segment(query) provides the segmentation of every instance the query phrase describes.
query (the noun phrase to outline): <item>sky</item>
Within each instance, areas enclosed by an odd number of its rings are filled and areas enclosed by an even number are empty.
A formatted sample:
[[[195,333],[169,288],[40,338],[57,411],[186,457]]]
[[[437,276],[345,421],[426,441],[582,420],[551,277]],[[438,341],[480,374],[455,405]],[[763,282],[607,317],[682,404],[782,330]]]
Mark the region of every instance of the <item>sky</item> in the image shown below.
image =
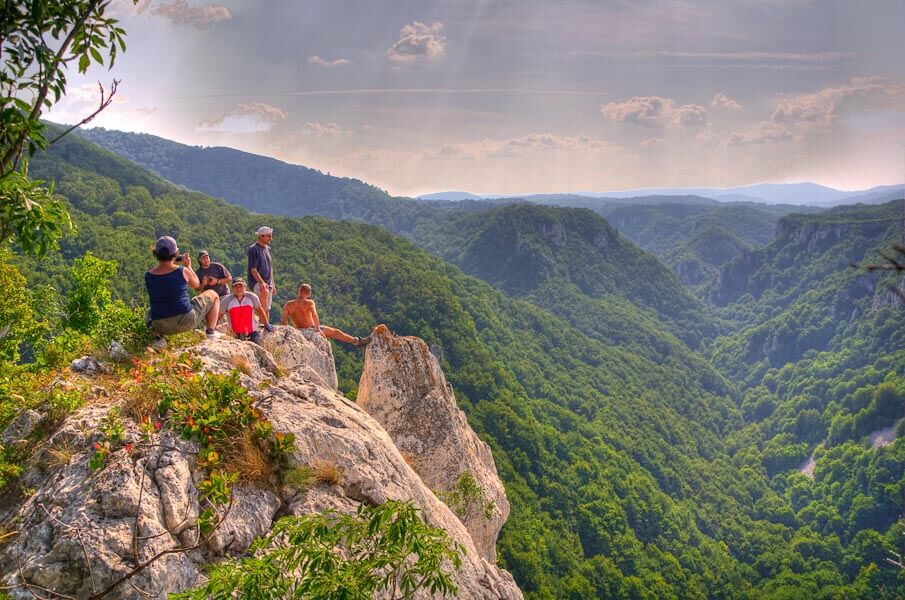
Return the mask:
[[[234,0],[212,3],[195,0],[113,0],[110,9],[127,32],[127,51],[110,71],[94,66],[83,76],[70,72],[68,94],[44,116],[58,122],[75,123],[98,105],[98,85],[120,80],[115,102],[90,125],[152,134],[191,145],[230,147],[366,181],[394,194],[411,196],[444,190],[507,194],[610,191],[645,187],[715,186],[812,181],[840,189],[855,190],[905,182],[905,0],[756,0]]]

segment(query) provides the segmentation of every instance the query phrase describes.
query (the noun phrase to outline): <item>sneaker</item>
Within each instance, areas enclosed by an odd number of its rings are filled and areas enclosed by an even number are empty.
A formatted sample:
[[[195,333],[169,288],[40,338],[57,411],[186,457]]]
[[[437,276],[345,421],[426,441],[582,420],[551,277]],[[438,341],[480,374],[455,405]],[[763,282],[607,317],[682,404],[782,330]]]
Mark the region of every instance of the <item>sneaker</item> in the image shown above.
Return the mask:
[[[371,341],[371,335],[364,337],[356,337],[355,346],[361,348],[367,346]]]
[[[218,339],[222,337],[222,334],[212,329],[206,329],[205,331],[205,335],[207,339]]]
[[[167,348],[167,343],[165,338],[161,337],[153,340],[153,342],[149,345],[155,350],[163,350]]]

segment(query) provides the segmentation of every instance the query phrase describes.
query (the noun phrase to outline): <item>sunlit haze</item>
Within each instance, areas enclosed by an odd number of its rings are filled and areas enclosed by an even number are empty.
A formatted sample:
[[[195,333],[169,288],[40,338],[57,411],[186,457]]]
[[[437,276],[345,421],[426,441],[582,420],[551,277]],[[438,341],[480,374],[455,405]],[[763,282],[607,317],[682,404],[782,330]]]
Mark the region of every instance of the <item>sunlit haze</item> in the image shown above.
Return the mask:
[[[732,2],[679,0],[662,2],[501,0],[344,1],[238,0],[212,4],[189,0],[127,2],[114,0],[114,10],[127,32],[127,50],[111,72],[93,67],[85,77],[70,74],[70,92],[46,117],[57,122],[75,122],[93,110],[98,100],[98,83],[122,80],[116,102],[91,125],[152,134],[194,145],[231,147],[359,179],[404,196],[450,189],[505,194],[612,190],[656,186],[732,186],[763,182],[812,181],[845,190],[905,182],[905,38],[899,29],[905,21],[905,4],[900,0],[866,2],[782,1]]]

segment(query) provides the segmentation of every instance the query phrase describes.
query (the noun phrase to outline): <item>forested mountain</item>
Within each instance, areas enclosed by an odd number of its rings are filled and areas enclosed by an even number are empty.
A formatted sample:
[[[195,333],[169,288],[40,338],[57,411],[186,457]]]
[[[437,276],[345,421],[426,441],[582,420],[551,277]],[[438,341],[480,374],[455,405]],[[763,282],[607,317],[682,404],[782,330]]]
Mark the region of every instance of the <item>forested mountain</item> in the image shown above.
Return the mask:
[[[746,252],[723,267],[711,298],[723,305],[723,315],[740,323],[739,331],[715,341],[712,348],[713,363],[744,386],[743,404],[747,426],[728,438],[736,464],[764,468],[771,477],[771,487],[791,501],[792,513],[763,504],[758,510],[772,513],[777,521],[794,522],[824,539],[822,551],[831,561],[841,547],[860,547],[882,555],[881,531],[903,533],[894,523],[903,511],[905,449],[905,334],[901,301],[885,284],[889,278],[853,266],[878,261],[877,248],[888,248],[901,237],[902,199],[880,206],[840,207],[819,215],[790,215],[780,220],[776,238],[763,249]],[[863,565],[851,564],[845,568],[849,573]]]
[[[524,298],[563,317],[590,335],[608,343],[631,344],[645,335],[660,337],[656,332],[665,330],[694,348],[702,338],[715,336],[716,325],[704,306],[687,292],[670,272],[653,256],[642,251],[619,234],[606,220],[586,209],[557,208],[521,203],[475,213],[448,214],[446,218],[427,223],[410,234],[417,244],[514,297]],[[670,350],[660,350],[660,355],[684,352],[671,343]]]
[[[483,203],[426,202],[391,197],[383,190],[354,179],[336,177],[302,166],[290,164],[271,158],[222,147],[206,147],[189,146],[147,134],[136,134],[96,128],[77,131],[79,135],[131,161],[138,163],[169,181],[260,213],[297,216],[319,215],[334,219],[360,221],[379,225],[396,233],[408,233],[425,219],[433,219],[443,207],[459,211],[486,207]]]
[[[722,379],[705,367],[696,373],[593,340],[549,312],[511,298],[376,227],[307,218],[265,217],[277,232],[274,249],[277,283],[282,299],[302,279],[313,283],[324,321],[358,333],[385,321],[394,331],[421,336],[435,347],[472,423],[491,443],[514,508],[500,545],[500,556],[531,597],[733,596],[748,590],[753,571],[734,558],[719,540],[726,536],[744,538],[755,525],[747,514],[753,479],[734,471],[710,466],[726,462],[721,436],[742,423]],[[149,264],[147,247],[158,234],[173,233],[186,249],[206,248],[238,273],[253,230],[264,218],[207,197],[168,186],[123,161],[73,137],[32,163],[34,176],[52,177],[72,205],[79,233],[64,240],[62,254],[37,264],[24,263],[32,286],[47,282],[65,290],[65,263],[88,250],[121,264],[116,289],[123,298],[142,300],[142,274]],[[337,351],[343,389],[352,394],[361,360],[356,353]],[[83,165],[98,160],[109,160],[107,177],[75,166],[66,159],[76,155]],[[709,390],[698,380],[710,372]],[[134,184],[143,180],[157,191]]]
[[[364,221],[405,236],[435,254],[516,297],[523,297],[568,318],[588,331],[607,332],[603,339],[624,343],[639,337],[623,331],[626,320],[626,302],[640,309],[638,325],[659,321],[676,337],[695,347],[703,337],[716,334],[711,320],[703,314],[704,310],[658,262],[618,237],[614,229],[596,215],[585,212],[546,210],[526,204],[520,209],[507,202],[450,202],[395,199],[385,195],[361,194],[359,189],[333,187],[333,179],[312,170],[228,149],[205,149],[182,145],[152,136],[94,129],[82,133],[123,156],[155,170],[174,181],[257,211],[300,216],[317,214],[331,218]],[[306,188],[315,178],[318,184]],[[167,157],[172,151],[178,160]]]
[[[519,199],[482,200],[466,195],[455,201],[392,198],[383,191],[356,180],[337,178],[315,170],[227,148],[200,148],[177,143],[147,134],[136,134],[97,128],[78,132],[83,136],[108,149],[157,173],[166,179],[257,212],[299,216],[316,215],[375,224],[412,239],[432,251],[439,250],[435,244],[427,245],[431,236],[418,232],[423,227],[435,233],[437,221],[450,213],[483,211],[490,207],[522,202],[592,210],[608,219],[620,232],[644,249],[654,253],[696,292],[712,281],[719,267],[742,250],[761,247],[771,239],[778,218],[792,211],[814,211],[814,208],[750,203],[725,204],[698,196],[656,196],[621,198],[595,198],[576,195],[534,195]]]
[[[672,198],[659,203],[605,204],[596,209],[624,234],[643,248],[655,254],[676,273],[684,284],[697,291],[711,283],[721,267],[745,250],[759,248],[770,242],[779,218],[790,213],[812,213],[820,210],[809,207],[747,203],[715,203],[708,205],[697,202],[676,202]]]
[[[514,510],[499,542],[500,557],[530,598],[644,598],[877,597],[903,586],[902,574],[883,562],[889,551],[901,546],[902,528],[895,524],[905,491],[905,437],[873,449],[866,434],[895,424],[904,398],[901,312],[872,277],[845,265],[871,259],[870,251],[897,232],[887,217],[896,206],[852,209],[783,218],[775,241],[727,262],[712,293],[733,333],[719,328],[661,265],[626,242],[606,223],[586,211],[511,205],[473,216],[449,209],[427,229],[425,215],[413,230],[433,231],[437,250],[539,306],[509,296],[375,227],[311,218],[263,217],[172,185],[77,138],[66,139],[32,161],[32,175],[52,178],[71,203],[80,234],[66,238],[61,254],[38,262],[16,259],[34,286],[46,282],[67,290],[66,264],[87,250],[118,261],[117,294],[142,301],[141,273],[150,265],[147,249],[158,234],[174,234],[188,250],[205,247],[238,273],[253,229],[265,220],[278,230],[274,248],[280,300],[302,279],[312,281],[324,321],[360,333],[380,320],[399,333],[419,335],[433,344],[473,426],[492,446]],[[741,406],[733,402],[734,386],[668,331],[682,329],[683,318],[698,319],[703,342],[712,363],[742,387]],[[356,353],[336,352],[344,391],[353,393],[360,362]],[[813,479],[795,468],[814,453]],[[606,302],[587,313],[587,298]],[[621,273],[612,257],[633,268]]]

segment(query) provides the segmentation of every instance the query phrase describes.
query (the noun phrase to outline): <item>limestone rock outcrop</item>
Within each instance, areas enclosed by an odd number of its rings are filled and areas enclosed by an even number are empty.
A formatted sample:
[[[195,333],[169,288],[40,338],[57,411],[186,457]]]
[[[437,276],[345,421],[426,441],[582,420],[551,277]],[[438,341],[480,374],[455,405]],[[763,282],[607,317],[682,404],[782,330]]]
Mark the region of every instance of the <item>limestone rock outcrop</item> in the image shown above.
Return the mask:
[[[495,562],[495,546],[499,532],[509,515],[510,507],[498,475],[490,448],[485,442],[481,441],[467,423],[465,415],[457,406],[452,388],[447,382],[438,362],[421,339],[413,337],[396,337],[382,325],[374,329],[360,383],[357,403],[381,423],[405,458],[426,484],[435,491],[456,496],[458,506],[453,507],[468,530],[481,556],[491,562]],[[466,484],[469,477],[476,485],[469,495]]]
[[[339,474],[336,484],[320,483],[305,491],[268,489],[248,484],[234,486],[232,509],[212,539],[199,544],[196,522],[200,508],[198,487],[204,474],[196,463],[197,446],[164,429],[153,443],[142,442],[138,426],[126,419],[126,441],[134,443],[133,453],[113,452],[102,470],[91,472],[87,465],[101,420],[120,399],[90,405],[70,415],[32,458],[21,484],[36,490],[24,503],[0,516],[15,532],[0,547],[0,581],[14,598],[44,597],[42,589],[84,599],[111,589],[106,598],[164,598],[167,592],[189,589],[203,582],[205,565],[224,556],[242,556],[255,538],[266,533],[281,515],[319,512],[327,508],[352,512],[362,502],[379,503],[388,499],[413,500],[429,523],[444,528],[466,551],[461,569],[452,575],[464,599],[517,599],[523,597],[511,576],[492,563],[485,538],[480,543],[431,489],[445,489],[443,483],[425,483],[406,461],[383,426],[363,409],[338,393],[330,345],[315,333],[279,328],[265,337],[263,349],[249,342],[226,339],[208,340],[189,350],[198,356],[208,370],[222,372],[238,368],[260,411],[269,418],[275,431],[290,432],[297,437],[289,465],[328,468]],[[401,355],[399,365],[418,365],[395,382],[401,389],[447,388],[442,373],[421,354],[422,349],[404,337],[399,352],[415,352],[407,359]],[[481,454],[480,440],[457,434],[466,447],[457,450],[439,437],[451,454]],[[365,362],[379,360],[379,350],[396,342],[386,334],[379,334]],[[435,420],[435,412],[417,414],[409,409],[410,419]],[[430,383],[406,382],[405,377],[430,376]],[[506,501],[494,500],[501,522]],[[385,367],[369,372],[391,376]],[[20,586],[26,581],[33,591]]]

